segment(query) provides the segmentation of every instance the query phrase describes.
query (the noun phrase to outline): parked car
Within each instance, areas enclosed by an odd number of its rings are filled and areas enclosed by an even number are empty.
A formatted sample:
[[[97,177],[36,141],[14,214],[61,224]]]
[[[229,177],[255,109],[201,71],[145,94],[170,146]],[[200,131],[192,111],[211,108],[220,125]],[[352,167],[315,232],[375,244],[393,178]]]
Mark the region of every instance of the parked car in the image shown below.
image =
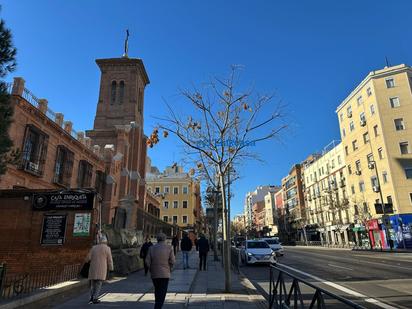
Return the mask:
[[[284,254],[284,249],[279,241],[279,239],[277,238],[263,238],[263,240],[267,242],[271,248],[276,254],[278,256],[283,256]]]
[[[266,241],[262,240],[248,240],[244,242],[241,256],[244,263],[247,264],[268,263],[273,264],[277,263],[276,257],[276,253],[270,247]]]

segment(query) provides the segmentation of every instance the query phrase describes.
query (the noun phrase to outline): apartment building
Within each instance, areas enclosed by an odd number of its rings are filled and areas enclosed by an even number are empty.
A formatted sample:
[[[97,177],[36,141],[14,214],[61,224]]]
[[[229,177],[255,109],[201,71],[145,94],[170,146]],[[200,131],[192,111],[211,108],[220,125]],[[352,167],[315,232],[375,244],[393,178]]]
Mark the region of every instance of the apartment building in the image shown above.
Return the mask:
[[[161,174],[156,167],[152,167],[146,176],[147,188],[157,196],[160,200],[160,217],[163,221],[171,224],[175,224],[184,229],[193,229],[196,233],[201,227],[201,208],[200,181],[183,171],[183,167],[174,164],[168,167]]]
[[[266,217],[265,210],[265,201],[258,201],[252,206],[253,220],[253,228],[257,231],[263,233],[263,228],[265,225],[265,215]]]
[[[326,244],[347,244],[354,241],[353,232],[350,228],[350,222],[354,215],[349,213],[349,208],[348,195],[346,187],[346,169],[344,152],[342,143],[333,141],[322,150],[321,156],[307,163],[303,166],[305,178],[306,224],[306,236],[308,240],[320,240]]]
[[[412,96],[411,88],[412,82],[412,68],[402,64],[370,72],[364,79],[337,108],[336,112],[339,120],[342,144],[344,150],[349,190],[348,194],[351,210],[354,214],[356,230],[366,230],[373,246],[389,247],[392,243],[396,246],[412,246],[411,228],[412,220]]]
[[[276,220],[277,213],[276,210],[276,205],[275,194],[282,188],[278,187],[277,187],[274,192],[269,192],[265,195],[264,199],[265,207],[265,217],[264,226],[266,230],[266,234],[269,236],[273,236],[278,234],[278,226]]]
[[[249,191],[246,195],[244,206],[244,211],[246,227],[250,229],[251,228],[253,227],[253,206],[256,202],[263,201],[266,194],[270,192],[275,192],[277,187],[272,185],[269,185],[265,186],[258,186],[254,191],[250,192]]]

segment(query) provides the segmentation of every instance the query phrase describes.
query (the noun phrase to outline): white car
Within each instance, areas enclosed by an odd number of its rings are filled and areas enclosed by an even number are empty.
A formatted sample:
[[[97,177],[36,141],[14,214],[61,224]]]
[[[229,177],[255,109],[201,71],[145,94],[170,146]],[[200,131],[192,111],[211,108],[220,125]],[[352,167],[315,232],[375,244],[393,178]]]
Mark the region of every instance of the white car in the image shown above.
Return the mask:
[[[267,263],[274,264],[276,263],[276,254],[270,247],[266,241],[262,240],[247,240],[244,244],[242,260],[247,264]]]
[[[267,242],[273,251],[277,253],[275,254],[278,256],[283,256],[284,254],[284,249],[281,244],[277,238],[263,238],[263,240]]]

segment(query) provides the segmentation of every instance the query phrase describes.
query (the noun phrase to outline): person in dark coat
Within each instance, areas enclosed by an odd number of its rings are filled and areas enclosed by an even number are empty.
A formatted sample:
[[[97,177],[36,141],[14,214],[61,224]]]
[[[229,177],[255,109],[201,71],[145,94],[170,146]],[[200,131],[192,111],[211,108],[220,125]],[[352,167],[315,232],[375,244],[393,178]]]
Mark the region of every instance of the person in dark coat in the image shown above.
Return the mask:
[[[154,309],[161,309],[162,307],[167,293],[168,285],[171,275],[171,271],[175,263],[175,258],[172,246],[166,244],[166,235],[162,233],[159,233],[156,238],[158,243],[150,247],[146,258],[146,262],[150,270],[152,280],[154,288],[155,300],[155,304]]]
[[[140,252],[140,258],[142,258],[144,263],[144,265],[145,277],[147,274],[149,269],[147,264],[146,262],[146,258],[150,247],[153,245],[151,241],[149,236],[146,236],[146,241],[142,246]]]
[[[206,269],[207,256],[210,249],[209,242],[202,233],[200,236],[200,238],[197,242],[197,247],[199,254],[199,269],[202,270],[202,264],[203,266],[203,270],[207,270]]]
[[[172,240],[172,244],[174,251],[174,255],[176,256],[177,251],[179,243],[179,239],[178,239],[177,235],[175,235]]]
[[[189,263],[188,259],[189,257],[189,253],[192,249],[192,242],[186,233],[185,233],[181,241],[181,249],[183,257],[183,267],[184,269],[189,268]]]

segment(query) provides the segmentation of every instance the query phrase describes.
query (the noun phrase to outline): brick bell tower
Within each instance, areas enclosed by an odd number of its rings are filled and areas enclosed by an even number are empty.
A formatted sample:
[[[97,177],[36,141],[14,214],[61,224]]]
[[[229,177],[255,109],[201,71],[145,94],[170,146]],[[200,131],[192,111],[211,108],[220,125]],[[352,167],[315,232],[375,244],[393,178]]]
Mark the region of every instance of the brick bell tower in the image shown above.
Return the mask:
[[[149,81],[142,59],[132,58],[127,57],[127,45],[125,45],[125,54],[120,58],[97,59],[96,62],[100,69],[101,73],[99,96],[93,130],[87,131],[87,136],[91,138],[94,146],[98,148],[104,156],[106,164],[106,187],[103,199],[103,207],[102,214],[104,223],[112,223],[124,228],[136,228],[136,207],[144,208],[145,188],[144,184],[146,153],[146,139],[143,130],[144,90]]]

